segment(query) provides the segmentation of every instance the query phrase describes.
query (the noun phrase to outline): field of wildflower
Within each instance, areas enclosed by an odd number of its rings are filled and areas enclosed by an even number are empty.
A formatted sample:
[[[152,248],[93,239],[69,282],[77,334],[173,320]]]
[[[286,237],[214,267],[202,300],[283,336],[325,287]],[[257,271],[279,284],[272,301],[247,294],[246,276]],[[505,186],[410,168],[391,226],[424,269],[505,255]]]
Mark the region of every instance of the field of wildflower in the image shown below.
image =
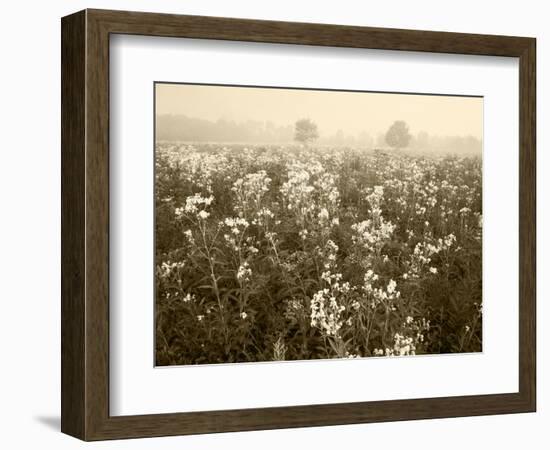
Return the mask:
[[[297,146],[192,145],[164,142],[156,145],[156,306],[156,365],[175,365],[477,352],[482,350],[482,203],[481,158],[423,157],[396,152],[338,148],[312,148]]]

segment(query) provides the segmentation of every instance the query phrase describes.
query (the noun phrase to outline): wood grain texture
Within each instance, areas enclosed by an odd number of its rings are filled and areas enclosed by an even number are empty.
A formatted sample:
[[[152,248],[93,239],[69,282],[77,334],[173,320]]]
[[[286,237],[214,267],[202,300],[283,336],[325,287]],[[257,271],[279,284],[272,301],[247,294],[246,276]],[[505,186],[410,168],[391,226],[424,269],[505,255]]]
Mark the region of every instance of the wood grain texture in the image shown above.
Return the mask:
[[[113,33],[227,40],[340,47],[468,54],[476,55],[513,56],[520,57],[530,38],[472,34],[350,26],[239,19],[199,16],[188,16],[165,14],[98,10],[87,10],[90,17],[98,20]]]
[[[535,39],[529,38],[357,27],[97,10],[87,10],[62,19],[62,342],[62,431],[85,440],[126,438],[359,423],[535,411],[536,402],[535,263],[536,232],[535,227],[535,139]],[[222,411],[111,417],[109,413],[109,37],[112,33],[343,47],[520,57],[520,147],[520,232],[519,291],[520,315],[519,392],[507,394],[301,406]]]
[[[61,283],[62,300],[61,311],[61,348],[62,356],[61,379],[62,386],[61,427],[63,432],[80,437],[84,436],[85,386],[85,344],[84,340],[85,320],[84,308],[85,296],[84,288],[85,276],[85,247],[84,243],[85,225],[84,197],[85,193],[85,90],[85,12],[80,12],[63,19],[61,56],[62,62],[62,109],[62,120],[61,139],[62,147],[61,170],[61,191],[62,195],[61,214],[62,247],[61,270],[62,274]]]
[[[519,117],[520,121],[519,140],[519,266],[519,346],[520,392],[531,405],[534,411],[536,407],[536,42],[533,38],[520,57],[520,94]]]

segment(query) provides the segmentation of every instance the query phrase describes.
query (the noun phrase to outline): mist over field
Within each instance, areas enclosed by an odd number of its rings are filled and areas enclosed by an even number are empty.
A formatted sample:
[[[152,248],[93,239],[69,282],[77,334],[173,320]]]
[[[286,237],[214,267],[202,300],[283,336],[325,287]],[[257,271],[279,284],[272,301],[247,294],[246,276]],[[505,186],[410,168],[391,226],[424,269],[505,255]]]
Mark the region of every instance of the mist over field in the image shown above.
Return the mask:
[[[387,148],[386,133],[395,121],[405,121],[411,136],[405,147],[410,151],[464,155],[480,155],[482,151],[483,127],[483,98],[479,97],[314,90],[175,84],[156,84],[156,140],[161,141],[264,144],[289,144],[295,141],[295,122],[303,118],[308,118],[317,126],[318,135],[313,144],[321,146],[372,148]]]
[[[292,121],[285,125],[278,125],[270,121],[264,121],[251,119],[240,122],[223,118],[213,121],[180,115],[165,114],[157,116],[156,129],[156,137],[158,141],[229,143],[268,144],[289,144],[294,141],[295,127]],[[482,140],[473,136],[449,136],[431,135],[423,131],[414,134],[414,129],[411,140],[407,147],[409,150],[433,153],[445,153],[461,155],[481,155],[482,149]],[[327,145],[339,147],[386,148],[385,132],[380,132],[373,134],[364,131],[356,133],[339,129],[333,134],[325,133],[320,129],[320,135],[316,142],[317,145]]]

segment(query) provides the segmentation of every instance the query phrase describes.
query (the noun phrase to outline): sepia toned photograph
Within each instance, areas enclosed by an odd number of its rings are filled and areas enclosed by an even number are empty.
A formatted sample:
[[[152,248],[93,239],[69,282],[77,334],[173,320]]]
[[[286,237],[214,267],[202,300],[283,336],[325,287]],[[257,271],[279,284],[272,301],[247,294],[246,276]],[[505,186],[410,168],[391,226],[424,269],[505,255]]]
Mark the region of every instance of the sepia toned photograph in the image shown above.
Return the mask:
[[[155,83],[155,364],[159,366],[451,354],[482,352],[482,191],[483,97],[470,96],[170,83]]]

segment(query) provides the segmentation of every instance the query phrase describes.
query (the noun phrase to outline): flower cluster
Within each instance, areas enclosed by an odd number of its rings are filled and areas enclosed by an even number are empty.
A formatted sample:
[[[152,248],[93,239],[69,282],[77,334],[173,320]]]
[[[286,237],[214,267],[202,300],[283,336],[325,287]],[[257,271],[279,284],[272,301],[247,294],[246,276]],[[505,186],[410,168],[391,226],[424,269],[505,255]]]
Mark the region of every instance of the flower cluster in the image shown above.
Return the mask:
[[[456,241],[456,237],[452,233],[442,238],[435,240],[431,239],[430,242],[419,242],[415,247],[410,259],[408,271],[403,274],[403,279],[418,279],[426,273],[433,274],[439,273],[436,267],[431,266],[433,256],[443,251],[448,251]]]
[[[215,198],[211,195],[207,197],[203,197],[199,192],[195,194],[187,197],[185,203],[185,207],[175,208],[175,215],[177,219],[181,218],[185,216],[193,215],[200,220],[204,220],[208,218],[210,214],[206,209],[211,205]]]
[[[396,302],[400,299],[401,295],[400,291],[397,290],[397,283],[392,279],[389,280],[386,286],[376,287],[379,282],[379,276],[369,269],[364,276],[364,282],[361,288],[364,295],[365,304],[370,308],[374,310],[380,305],[383,305],[387,310],[394,311],[396,310]]]
[[[237,279],[241,282],[248,282],[252,274],[252,270],[250,268],[249,264],[245,260],[239,267],[236,275]]]
[[[312,197],[315,187],[310,182],[311,175],[304,164],[296,162],[289,165],[287,176],[287,180],[282,185],[280,191],[286,203],[287,209],[294,212],[299,225],[304,225],[306,220],[315,209],[315,205]]]
[[[416,354],[417,348],[420,344],[424,342],[424,333],[430,329],[430,323],[423,318],[419,320],[414,320],[412,316],[407,316],[400,332],[396,332],[393,337],[393,346],[385,348],[384,350],[378,348],[374,349],[373,354],[376,356],[411,356]]]
[[[324,288],[313,295],[311,302],[311,326],[318,328],[327,336],[337,336],[339,331],[343,324],[342,314],[346,309],[344,305],[338,303],[336,297],[329,288]]]
[[[344,323],[351,325],[352,319],[350,315],[345,320],[343,314],[346,309],[346,304],[350,303],[351,295],[355,290],[348,281],[342,282],[343,275],[335,271],[337,267],[336,261],[339,248],[333,241],[329,240],[323,249],[319,248],[318,251],[325,259],[324,270],[321,275],[321,280],[328,286],[318,291],[314,294],[310,304],[310,310],[311,326],[320,329],[323,334],[327,336],[338,336],[340,330]]]
[[[365,268],[372,268],[374,257],[380,257],[384,246],[391,240],[396,227],[392,222],[386,221],[382,215],[381,205],[384,195],[384,190],[382,186],[376,186],[372,189],[367,189],[365,193],[369,208],[367,213],[368,219],[361,221],[350,226],[353,231],[352,240],[357,247],[359,263]]]
[[[156,272],[158,277],[162,279],[168,279],[174,274],[179,273],[185,266],[185,261],[176,262],[172,262],[168,260],[161,263],[157,268]]]
[[[352,225],[351,228],[355,233],[352,237],[354,244],[364,247],[367,252],[373,252],[379,255],[385,243],[390,240],[395,229],[395,225],[390,222],[386,222],[381,215],[378,220],[379,221],[367,220]]]
[[[240,217],[249,217],[254,211],[258,212],[261,208],[263,198],[268,191],[272,180],[267,175],[266,170],[260,170],[259,172],[248,174],[243,177],[236,180],[231,189],[235,195],[235,204],[234,208]]]

